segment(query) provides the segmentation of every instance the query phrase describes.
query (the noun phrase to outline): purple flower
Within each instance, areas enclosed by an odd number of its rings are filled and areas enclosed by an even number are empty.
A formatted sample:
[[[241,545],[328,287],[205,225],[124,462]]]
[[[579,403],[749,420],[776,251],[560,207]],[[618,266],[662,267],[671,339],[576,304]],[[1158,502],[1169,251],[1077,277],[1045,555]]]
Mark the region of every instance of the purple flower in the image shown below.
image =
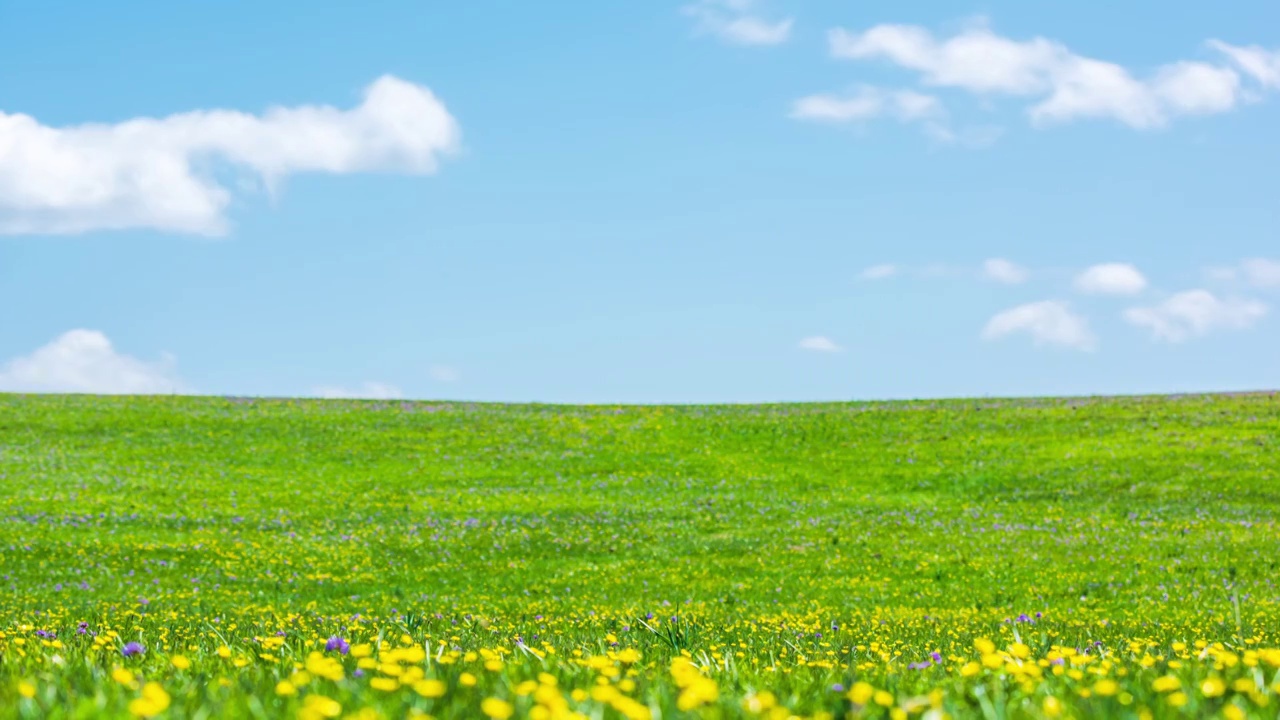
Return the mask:
[[[39,637],[45,639],[50,639],[56,637],[55,632],[42,630],[37,630],[35,634]]]
[[[364,676],[365,674],[363,669],[358,668],[353,671],[353,677],[359,678]]]
[[[349,649],[349,645],[347,641],[342,638],[335,636],[328,638],[325,646],[325,650],[331,652],[336,650],[339,653],[344,655],[348,653]]]
[[[920,670],[925,669],[931,666],[931,662],[927,661],[922,662],[914,663],[909,664],[909,669],[914,670]]]
[[[942,664],[943,657],[939,653],[935,651],[930,653],[930,655],[934,663]]]
[[[1024,613],[1019,615],[1016,622],[1022,623],[1026,623],[1031,622],[1031,618]]]
[[[844,692],[845,689],[843,685],[839,683],[836,683],[831,686],[831,692],[839,693]]]
[[[145,648],[140,642],[128,642],[122,649],[123,656],[128,657],[132,657],[143,654],[145,652]]]

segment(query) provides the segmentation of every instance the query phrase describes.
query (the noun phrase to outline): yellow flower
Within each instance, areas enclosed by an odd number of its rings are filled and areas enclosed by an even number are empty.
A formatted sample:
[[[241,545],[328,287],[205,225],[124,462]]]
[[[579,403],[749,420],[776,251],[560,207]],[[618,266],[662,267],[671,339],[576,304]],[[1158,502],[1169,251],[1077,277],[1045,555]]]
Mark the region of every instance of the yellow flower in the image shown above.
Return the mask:
[[[984,656],[995,652],[995,645],[989,640],[985,638],[982,638],[975,640],[974,645],[976,650]]]
[[[111,676],[114,681],[122,685],[132,687],[136,686],[134,672],[118,667],[112,670]]]
[[[335,700],[327,697],[313,694],[306,697],[303,708],[298,715],[304,720],[312,718],[335,718],[341,714],[341,704]]]
[[[464,672],[459,677],[459,683],[466,687],[471,687],[477,684],[477,677],[468,672]]]
[[[1214,676],[1204,680],[1200,687],[1201,693],[1207,698],[1217,697],[1223,695],[1226,689],[1224,681],[1218,677]]]
[[[981,671],[982,667],[979,663],[971,661],[965,664],[960,671],[962,676],[966,678],[972,677],[976,675]]]
[[[508,702],[495,698],[486,698],[481,704],[481,709],[483,713],[494,720],[506,720],[511,717],[514,712],[513,706]]]
[[[859,681],[853,685],[848,694],[850,701],[859,705],[865,705],[873,696],[875,691],[872,685],[865,682]]]
[[[759,693],[750,695],[744,698],[742,705],[745,710],[754,714],[759,714],[776,706],[776,697],[772,692],[765,691]]]
[[[1048,696],[1043,701],[1042,706],[1045,716],[1051,718],[1058,718],[1062,713],[1062,703],[1056,698],[1052,696]]]
[[[875,703],[884,707],[888,707],[892,705],[894,701],[894,698],[892,694],[884,690],[880,690],[874,694],[873,699]]]
[[[21,681],[18,686],[18,691],[21,696],[25,698],[33,698],[36,693],[36,687],[31,683],[27,681]]]
[[[1026,659],[1030,654],[1030,648],[1026,645],[1022,643],[1015,643],[1009,647],[1009,651],[1012,656],[1019,659]]]
[[[171,663],[176,669],[183,670],[190,668],[191,664],[189,660],[184,656],[180,655],[176,655],[171,658]]]
[[[1222,712],[1223,716],[1229,720],[1244,720],[1246,716],[1243,710],[1239,707],[1233,704],[1228,704],[1223,707]]]
[[[1113,696],[1117,693],[1119,688],[1117,683],[1113,680],[1109,679],[1104,679],[1099,681],[1093,686],[1093,690],[1097,695],[1105,697]]]
[[[1170,675],[1165,675],[1153,681],[1152,688],[1158,692],[1167,692],[1177,690],[1180,686],[1180,682],[1177,677]]]
[[[352,657],[357,659],[367,657],[372,654],[372,645],[365,643],[351,646],[349,652]]]
[[[627,664],[632,664],[638,662],[641,658],[641,654],[636,650],[632,648],[628,648],[621,651],[617,654],[618,661]]]
[[[292,696],[297,694],[297,689],[295,685],[287,680],[283,680],[276,684],[275,690],[276,694],[282,696]]]
[[[1176,692],[1167,696],[1167,700],[1168,704],[1174,707],[1180,707],[1186,704],[1188,699],[1184,692]]]
[[[157,682],[149,682],[143,687],[141,697],[132,700],[129,704],[129,711],[136,716],[148,718],[159,714],[169,707],[171,698],[168,693]]]
[[[517,685],[515,689],[515,693],[520,696],[526,696],[531,694],[538,688],[538,683],[532,680],[528,680]]]
[[[399,683],[395,679],[379,677],[370,680],[370,686],[375,689],[386,692],[394,691],[399,687]]]
[[[416,682],[413,686],[414,691],[421,696],[427,698],[435,698],[442,697],[445,693],[447,688],[444,682],[434,679],[427,679]]]
[[[223,659],[227,659],[231,657],[231,651],[229,647],[225,646],[220,646],[216,652],[218,656]]]

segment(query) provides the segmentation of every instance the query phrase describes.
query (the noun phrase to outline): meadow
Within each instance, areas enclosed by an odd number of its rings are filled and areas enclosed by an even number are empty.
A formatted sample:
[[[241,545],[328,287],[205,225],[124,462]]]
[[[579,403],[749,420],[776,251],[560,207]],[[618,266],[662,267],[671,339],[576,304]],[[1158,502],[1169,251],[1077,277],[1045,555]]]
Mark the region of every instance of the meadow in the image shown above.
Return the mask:
[[[1280,717],[1280,394],[741,406],[625,407],[173,397],[0,396],[0,718],[618,718],[1137,718]]]

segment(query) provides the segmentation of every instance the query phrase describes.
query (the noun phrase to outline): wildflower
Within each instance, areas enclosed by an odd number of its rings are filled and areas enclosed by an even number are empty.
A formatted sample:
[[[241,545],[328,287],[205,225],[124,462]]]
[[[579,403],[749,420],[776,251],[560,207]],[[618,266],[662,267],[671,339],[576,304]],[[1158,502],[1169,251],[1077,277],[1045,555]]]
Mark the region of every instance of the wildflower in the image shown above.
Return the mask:
[[[348,653],[350,647],[348,643],[345,639],[335,636],[328,639],[325,645],[325,652],[331,652],[336,651],[340,654],[344,655]]]
[[[25,681],[21,681],[18,686],[18,691],[21,696],[25,698],[33,698],[36,693],[36,688],[31,682]]]
[[[171,699],[168,693],[157,682],[148,682],[142,689],[141,697],[135,699],[130,702],[128,708],[131,713],[140,717],[149,718],[159,714],[169,707]]]
[[[868,683],[860,681],[854,684],[848,694],[849,700],[855,704],[860,705],[865,705],[873,696],[876,689]]]
[[[1158,692],[1168,692],[1176,690],[1180,687],[1180,682],[1178,678],[1171,675],[1165,675],[1152,682],[1152,688]]]
[[[300,720],[318,720],[322,718],[337,718],[341,713],[341,705],[338,701],[324,696],[311,694],[306,697],[303,708],[299,714]]]
[[[275,691],[277,695],[286,697],[296,695],[298,691],[296,686],[288,680],[282,680],[275,686]]]
[[[183,670],[189,669],[191,665],[189,659],[181,655],[175,655],[170,660],[171,663],[176,669]]]
[[[1102,679],[1093,686],[1093,690],[1097,695],[1105,697],[1113,696],[1117,693],[1119,688],[1117,683],[1113,680],[1109,679]]]
[[[511,717],[514,712],[513,706],[508,702],[495,698],[486,698],[481,704],[481,710],[485,715],[494,720],[506,720]]]
[[[1223,695],[1226,689],[1224,681],[1220,677],[1214,676],[1204,680],[1200,687],[1201,694],[1207,698],[1217,697]]]
[[[442,681],[434,679],[425,679],[414,683],[413,690],[422,697],[429,698],[435,698],[442,697],[446,691],[446,685]]]
[[[121,652],[124,657],[134,657],[145,653],[145,648],[140,642],[130,642],[124,645]]]

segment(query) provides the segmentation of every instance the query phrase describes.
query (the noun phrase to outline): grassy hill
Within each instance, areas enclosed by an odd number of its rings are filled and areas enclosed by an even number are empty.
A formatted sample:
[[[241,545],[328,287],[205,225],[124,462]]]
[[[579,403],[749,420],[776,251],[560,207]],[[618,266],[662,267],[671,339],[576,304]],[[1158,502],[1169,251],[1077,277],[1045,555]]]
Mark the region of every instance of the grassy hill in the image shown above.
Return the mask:
[[[513,406],[458,403],[0,395],[0,717],[133,715],[302,717],[373,716],[497,717],[788,716],[1116,717],[1277,716],[1280,634],[1280,395],[1209,396],[687,407]]]

